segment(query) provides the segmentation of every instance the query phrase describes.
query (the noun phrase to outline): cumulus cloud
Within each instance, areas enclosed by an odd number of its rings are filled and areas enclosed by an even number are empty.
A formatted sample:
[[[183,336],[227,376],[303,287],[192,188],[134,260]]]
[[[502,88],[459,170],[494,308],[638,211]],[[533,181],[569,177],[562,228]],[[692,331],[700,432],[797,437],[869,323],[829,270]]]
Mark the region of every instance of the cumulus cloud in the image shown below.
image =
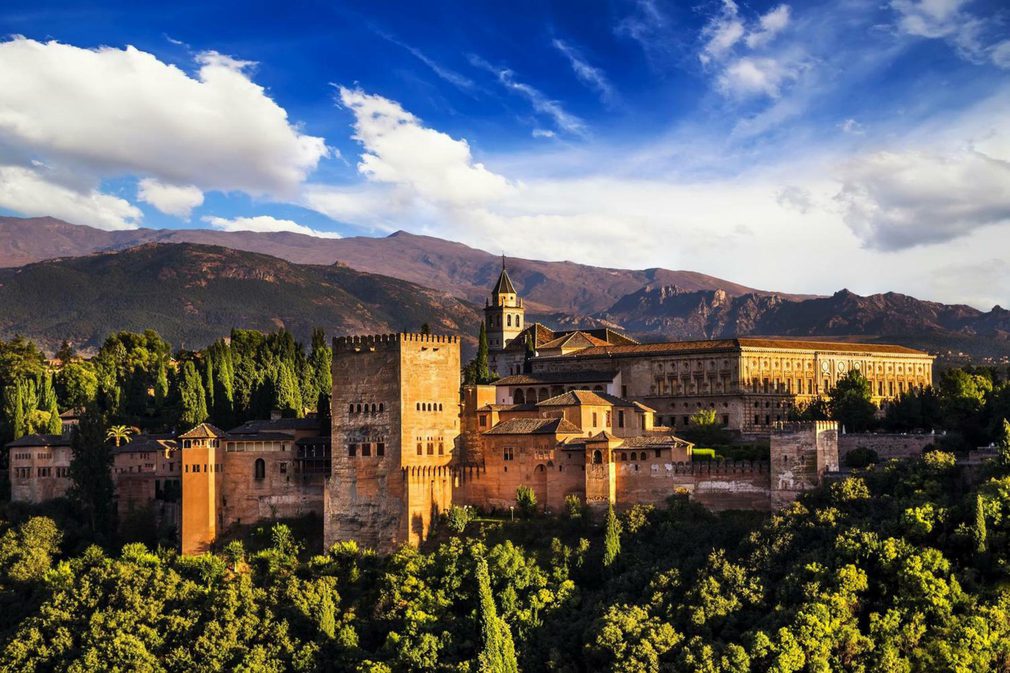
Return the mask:
[[[271,216],[261,215],[249,217],[225,218],[214,216],[206,216],[201,219],[216,229],[229,232],[246,231],[265,233],[270,232],[290,232],[324,238],[341,238],[337,233],[317,230],[286,219],[278,219]]]
[[[590,88],[597,92],[603,102],[609,104],[614,102],[616,95],[612,85],[603,71],[587,62],[575,47],[560,39],[554,39],[552,45],[566,57],[577,78]]]
[[[736,97],[745,97],[757,95],[763,95],[774,98],[779,96],[783,84],[796,78],[797,72],[775,59],[744,57],[729,64],[718,77],[718,89],[726,95]]]
[[[704,67],[715,73],[717,89],[727,97],[741,99],[757,96],[776,98],[780,95],[783,85],[798,78],[801,69],[795,54],[772,54],[763,49],[790,24],[791,11],[788,5],[779,5],[750,23],[741,16],[738,5],[732,0],[723,0],[718,13],[711,17],[702,29],[700,36],[702,44],[698,57]]]
[[[861,124],[856,120],[852,118],[849,118],[838,124],[838,128],[844,133],[851,135],[865,135],[865,130]]]
[[[291,194],[327,153],[323,139],[302,134],[288,121],[286,113],[246,73],[250,64],[211,51],[200,55],[196,78],[133,47],[85,49],[54,42],[42,43],[22,37],[0,43],[0,141],[48,159],[69,161],[100,173],[145,173],[168,184],[193,184],[204,190],[237,190],[266,194]]]
[[[141,211],[126,200],[103,193],[95,189],[78,189],[62,185],[44,170],[9,165],[0,167],[0,206],[21,213],[26,216],[51,216],[73,222],[107,230],[137,229],[142,216]]]
[[[146,178],[139,181],[138,186],[138,199],[150,204],[163,213],[188,219],[193,209],[201,205],[204,200],[204,193],[198,188],[191,185],[182,186],[165,184],[151,178]]]
[[[103,179],[134,175],[145,176],[152,181],[141,187],[145,200],[172,213],[186,214],[196,201],[196,191],[223,190],[286,198],[297,194],[299,186],[328,152],[324,139],[303,134],[287,115],[248,75],[252,64],[210,51],[198,55],[195,76],[133,47],[85,49],[53,41],[44,43],[18,36],[0,43],[0,146],[10,163],[30,167],[32,160],[76,176],[78,195],[88,199]],[[65,180],[56,185],[64,190],[73,187]]]
[[[508,90],[526,99],[537,113],[542,114],[550,118],[558,129],[574,135],[586,135],[586,126],[582,119],[566,111],[560,102],[552,99],[533,86],[516,79],[515,74],[511,69],[494,66],[475,55],[471,55],[470,60],[473,65],[481,68],[495,75],[501,85]]]
[[[842,187],[836,198],[843,208],[845,221],[867,246],[883,250],[896,250],[914,246],[947,241],[963,236],[978,228],[1010,221],[1010,162],[991,157],[971,148],[946,154],[916,151],[898,152],[876,152],[850,161],[841,170]]]
[[[457,205],[492,201],[506,195],[515,188],[507,179],[490,171],[481,163],[474,161],[468,141],[454,138],[446,134],[424,126],[419,119],[392,100],[355,89],[340,87],[339,94],[341,103],[355,114],[354,137],[364,148],[357,170],[371,182],[400,187],[426,201]]]

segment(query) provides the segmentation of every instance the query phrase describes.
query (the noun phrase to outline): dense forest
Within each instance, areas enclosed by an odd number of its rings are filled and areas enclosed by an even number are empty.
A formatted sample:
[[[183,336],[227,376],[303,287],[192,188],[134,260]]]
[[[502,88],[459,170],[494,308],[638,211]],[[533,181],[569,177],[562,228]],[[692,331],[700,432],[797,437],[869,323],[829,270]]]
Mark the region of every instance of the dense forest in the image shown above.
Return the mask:
[[[176,351],[152,329],[142,333],[120,332],[109,336],[95,356],[84,360],[65,344],[50,362],[33,342],[22,338],[0,343],[0,442],[5,443],[29,433],[59,433],[59,412],[91,410],[108,422],[151,431],[183,431],[207,419],[226,429],[252,418],[267,418],[274,409],[290,416],[302,416],[308,410],[328,412],[331,387],[331,350],[322,331],[314,330],[309,348],[297,342],[287,330],[267,335],[259,331],[234,329],[228,339],[220,339],[201,351]]]
[[[776,515],[736,512],[713,514],[675,495],[664,508],[638,507],[600,523],[575,503],[561,518],[528,517],[511,523],[452,510],[423,549],[404,548],[386,558],[345,542],[319,553],[307,553],[291,529],[282,524],[228,545],[221,554],[187,557],[134,542],[109,551],[68,533],[68,522],[22,510],[7,520],[0,538],[0,662],[9,671],[524,671],[700,671],[1010,671],[1010,468],[1003,459],[979,466],[957,465],[953,454],[934,450],[918,460],[875,465],[827,484]]]

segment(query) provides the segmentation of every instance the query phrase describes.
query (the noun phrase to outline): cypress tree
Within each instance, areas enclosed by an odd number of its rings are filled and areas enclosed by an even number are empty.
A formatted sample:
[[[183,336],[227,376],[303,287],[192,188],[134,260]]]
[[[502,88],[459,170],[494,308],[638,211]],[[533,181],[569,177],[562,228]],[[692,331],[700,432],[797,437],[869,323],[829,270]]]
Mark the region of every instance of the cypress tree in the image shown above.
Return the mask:
[[[621,551],[620,534],[620,524],[616,516],[613,506],[611,505],[608,509],[605,525],[603,562],[604,567],[610,567],[617,559]]]
[[[277,405],[283,413],[293,415],[300,418],[304,415],[304,410],[297,380],[291,366],[288,362],[282,362],[278,368],[277,389]]]
[[[156,405],[160,408],[164,405],[169,393],[169,385],[166,361],[162,358],[159,362],[154,379],[154,389]]]
[[[207,353],[204,359],[204,385],[206,405],[208,410],[215,409],[215,383],[214,368],[211,355]]]
[[[183,367],[179,386],[180,394],[180,405],[179,424],[186,429],[191,428],[206,420],[208,415],[207,410],[205,393],[201,379],[192,361],[186,361]]]
[[[479,340],[476,358],[476,375],[478,384],[485,384],[490,382],[491,378],[488,359],[489,355],[489,349],[485,323],[482,322],[479,334]]]
[[[481,557],[477,559],[476,576],[478,587],[479,609],[483,640],[483,648],[478,657],[478,672],[483,673],[518,673],[518,668],[512,635],[508,624],[498,616],[491,590],[487,561]]]
[[[977,553],[982,554],[986,552],[987,546],[987,531],[983,497],[980,495],[976,495],[974,538]]]
[[[5,415],[7,418],[13,440],[18,439],[28,434],[27,421],[27,415],[25,412],[24,391],[24,387],[20,381],[9,387],[5,390]]]
[[[46,433],[52,435],[58,435],[62,434],[62,423],[60,416],[56,394],[52,381],[52,375],[47,373],[43,386],[42,405],[48,414],[48,418],[46,428]]]
[[[312,348],[309,359],[312,367],[316,388],[314,392],[314,398],[318,401],[323,394],[328,398],[332,391],[332,348],[326,343],[324,331],[318,328],[313,331],[312,340]]]
[[[90,530],[100,540],[112,533],[114,522],[114,500],[115,488],[112,479],[113,453],[105,438],[105,418],[93,404],[84,413],[75,429],[71,445],[72,456],[69,471],[72,484],[68,496],[79,505],[89,524]]]

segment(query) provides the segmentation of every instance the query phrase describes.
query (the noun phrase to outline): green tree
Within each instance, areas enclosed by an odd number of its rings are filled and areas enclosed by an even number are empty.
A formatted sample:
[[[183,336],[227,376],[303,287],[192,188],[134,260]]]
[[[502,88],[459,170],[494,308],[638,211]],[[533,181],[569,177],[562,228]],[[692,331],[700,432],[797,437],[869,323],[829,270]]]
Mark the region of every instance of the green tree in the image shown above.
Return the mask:
[[[45,430],[47,434],[54,435],[58,435],[62,434],[63,427],[57,400],[56,392],[53,383],[53,376],[48,372],[44,380],[41,405],[48,416]]]
[[[114,521],[114,501],[115,489],[112,477],[113,454],[106,440],[106,420],[93,405],[80,418],[71,442],[71,460],[69,468],[71,483],[68,495],[80,508],[92,534],[102,539],[111,533]]]
[[[28,419],[25,411],[24,388],[19,382],[6,387],[4,391],[4,402],[3,415],[6,422],[7,432],[5,439],[9,441],[18,439],[28,434]]]
[[[486,325],[482,321],[479,333],[478,348],[475,360],[475,371],[476,379],[475,383],[482,384],[488,384],[491,380],[491,374],[489,368],[489,349]]]
[[[502,618],[498,617],[494,599],[492,595],[487,560],[481,556],[477,558],[476,573],[482,640],[482,648],[478,656],[478,672],[483,673],[518,673],[518,666],[510,627]]]
[[[849,432],[862,432],[868,430],[873,423],[877,409],[872,402],[872,391],[871,384],[859,370],[852,369],[836,385],[829,393],[829,401],[832,417]]]
[[[284,415],[301,418],[305,413],[297,380],[289,363],[283,361],[278,369],[276,389],[277,393],[277,406]]]
[[[530,486],[522,485],[516,489],[516,504],[521,514],[526,517],[532,516],[536,513],[537,503],[536,494]]]
[[[610,567],[615,563],[621,553],[620,524],[612,505],[610,505],[605,519],[604,542],[603,563],[604,567]]]
[[[974,537],[975,549],[977,553],[982,554],[986,552],[987,544],[987,535],[986,516],[984,500],[982,494],[977,494],[975,500],[975,523],[973,531]]]
[[[183,430],[191,428],[206,420],[208,416],[205,393],[201,379],[192,360],[188,360],[183,364],[179,384],[179,424]]]
[[[1005,466],[1010,466],[1010,420],[1003,417],[1000,430],[996,439],[996,445],[1000,458],[1000,462]]]
[[[65,409],[79,410],[84,408],[96,400],[99,386],[99,381],[93,363],[73,361],[64,365],[57,371],[54,381],[58,397],[62,402]]]

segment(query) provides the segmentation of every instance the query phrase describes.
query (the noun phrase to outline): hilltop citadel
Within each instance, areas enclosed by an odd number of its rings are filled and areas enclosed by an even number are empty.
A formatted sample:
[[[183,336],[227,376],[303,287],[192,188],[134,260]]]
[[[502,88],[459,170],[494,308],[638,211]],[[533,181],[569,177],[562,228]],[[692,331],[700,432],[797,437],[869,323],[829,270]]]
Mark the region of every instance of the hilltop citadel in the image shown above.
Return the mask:
[[[530,486],[540,506],[557,512],[572,495],[594,510],[660,502],[679,491],[713,509],[773,509],[819,483],[826,472],[837,470],[847,442],[834,422],[789,423],[790,410],[823,396],[852,369],[865,374],[877,404],[932,384],[932,356],[900,346],[748,338],[645,344],[608,329],[558,332],[527,321],[523,304],[504,266],[484,309],[491,369],[502,376],[492,385],[460,385],[461,355],[458,337],[416,334],[341,337],[333,341],[331,427],[321,427],[318,418],[256,420],[226,431],[205,423],[175,437],[143,435],[116,450],[114,472],[120,513],[152,505],[160,517],[178,525],[184,553],[204,552],[230,526],[315,513],[322,517],[325,544],[348,538],[383,551],[424,540],[437,516],[454,504],[499,510],[514,504],[517,487]],[[67,434],[23,437],[9,445],[12,499],[37,503],[64,494],[69,486],[70,442]],[[737,463],[692,461],[693,445],[676,434],[698,410],[710,409],[726,431],[770,441],[769,460]]]

